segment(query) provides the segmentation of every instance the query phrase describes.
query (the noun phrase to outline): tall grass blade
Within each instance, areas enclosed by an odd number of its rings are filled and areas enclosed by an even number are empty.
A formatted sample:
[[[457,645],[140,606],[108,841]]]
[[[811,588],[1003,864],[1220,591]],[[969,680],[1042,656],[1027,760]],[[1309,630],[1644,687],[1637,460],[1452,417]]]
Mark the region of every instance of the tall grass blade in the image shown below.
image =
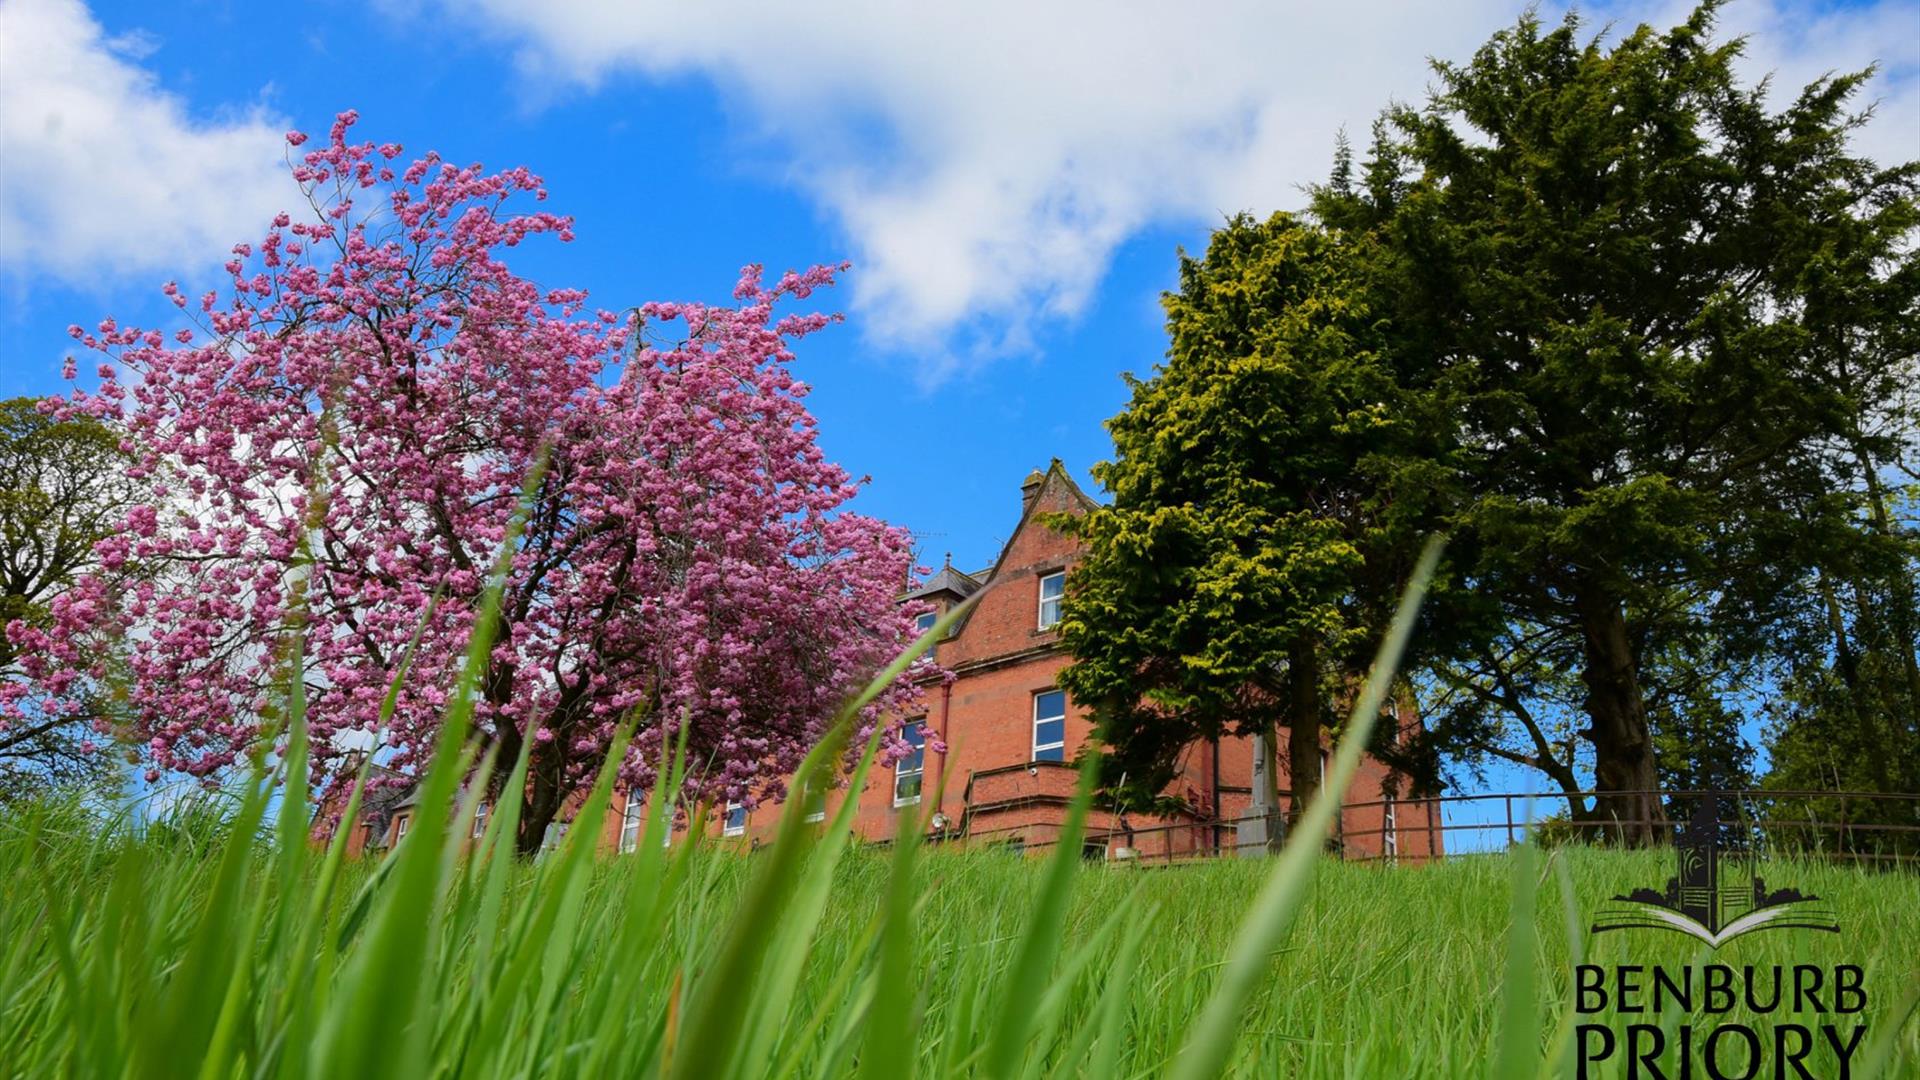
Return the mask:
[[[1170,1075],[1177,1080],[1203,1080],[1223,1073],[1236,1042],[1236,1030],[1248,999],[1299,905],[1331,827],[1341,793],[1351,783],[1378,715],[1386,702],[1402,654],[1444,545],[1442,538],[1429,541],[1414,570],[1323,781],[1321,794],[1300,818],[1242,925],[1216,987],[1188,1034]]]
[[[1495,1080],[1530,1080],[1539,1073],[1540,1045],[1538,1015],[1535,914],[1538,879],[1537,847],[1530,838],[1509,850],[1511,886],[1507,948],[1499,1021],[1495,1037],[1492,1074]]]
[[[1097,779],[1100,754],[1088,753],[1082,758],[1077,787],[1032,906],[1033,911],[997,997],[1002,1007],[988,1041],[981,1072],[992,1079],[1015,1076],[1033,1030],[1034,1012],[1048,981],[1049,971],[1060,950],[1061,933],[1074,880],[1083,859],[1081,842]]]

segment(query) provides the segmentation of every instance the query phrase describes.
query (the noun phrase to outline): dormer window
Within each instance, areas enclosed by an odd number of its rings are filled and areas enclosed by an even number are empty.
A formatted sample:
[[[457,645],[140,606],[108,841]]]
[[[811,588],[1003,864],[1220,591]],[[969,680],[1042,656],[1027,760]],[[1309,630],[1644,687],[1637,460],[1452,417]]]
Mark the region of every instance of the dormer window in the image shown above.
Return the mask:
[[[1038,627],[1042,630],[1051,629],[1060,621],[1064,589],[1065,571],[1058,571],[1039,577],[1039,590]]]
[[[918,615],[915,620],[915,632],[916,636],[924,634],[932,629],[938,618],[938,611],[930,611]]]

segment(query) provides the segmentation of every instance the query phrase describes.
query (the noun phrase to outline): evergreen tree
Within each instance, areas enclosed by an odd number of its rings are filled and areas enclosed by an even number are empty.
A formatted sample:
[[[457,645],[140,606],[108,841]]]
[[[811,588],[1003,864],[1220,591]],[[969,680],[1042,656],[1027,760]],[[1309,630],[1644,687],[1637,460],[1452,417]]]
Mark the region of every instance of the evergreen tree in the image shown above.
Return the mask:
[[[1124,798],[1142,802],[1165,785],[1180,749],[1197,739],[1291,729],[1290,785],[1296,814],[1318,788],[1321,732],[1343,685],[1355,672],[1404,573],[1439,451],[1422,443],[1435,420],[1397,387],[1381,343],[1366,267],[1370,239],[1345,237],[1281,213],[1265,221],[1236,216],[1212,237],[1204,258],[1181,257],[1179,290],[1164,298],[1171,344],[1165,361],[1148,380],[1128,377],[1133,399],[1109,424],[1117,456],[1093,471],[1112,496],[1111,505],[1054,524],[1083,538],[1089,549],[1070,580],[1061,630],[1075,660],[1059,680],[1079,700],[1094,707],[1112,761],[1102,775],[1129,779]]]
[[[1636,843],[1656,837],[1661,777],[1656,699],[1687,700],[1686,686],[1662,687],[1669,675],[1719,695],[1766,654],[1814,569],[1874,545],[1845,457],[1885,462],[1891,447],[1868,425],[1910,366],[1917,294],[1913,252],[1916,165],[1881,167],[1852,153],[1847,138],[1861,117],[1848,111],[1868,73],[1820,79],[1779,112],[1732,70],[1742,44],[1713,42],[1714,2],[1664,34],[1643,26],[1610,45],[1584,36],[1577,15],[1548,30],[1530,13],[1463,64],[1437,63],[1438,85],[1426,107],[1392,109],[1358,187],[1318,192],[1316,208],[1329,225],[1378,237],[1386,280],[1377,286],[1405,382],[1436,387],[1459,417],[1458,504],[1450,512],[1455,572],[1496,606],[1454,626],[1461,646],[1440,681],[1462,706],[1433,717],[1437,744],[1455,751],[1508,753],[1562,781],[1575,780],[1576,737],[1591,752],[1598,799],[1575,816]],[[1706,734],[1683,731],[1705,722],[1721,745],[1728,720],[1690,709],[1675,723],[1676,753],[1697,753]],[[1579,728],[1556,730],[1535,716],[1540,706],[1579,713]],[[1716,640],[1690,664],[1669,664],[1705,631]],[[1515,725],[1526,733],[1517,750],[1502,737]]]

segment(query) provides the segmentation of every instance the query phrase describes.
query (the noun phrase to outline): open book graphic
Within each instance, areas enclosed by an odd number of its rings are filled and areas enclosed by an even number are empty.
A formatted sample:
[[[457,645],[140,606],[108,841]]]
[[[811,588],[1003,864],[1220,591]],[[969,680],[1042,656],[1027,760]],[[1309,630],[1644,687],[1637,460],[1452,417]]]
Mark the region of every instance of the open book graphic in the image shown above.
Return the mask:
[[[1602,915],[1602,921],[1593,927],[1594,931],[1641,927],[1670,929],[1691,935],[1715,948],[1734,938],[1756,930],[1796,928],[1839,932],[1838,925],[1830,921],[1818,921],[1830,916],[1826,909],[1793,904],[1783,904],[1753,909],[1726,924],[1717,931],[1686,914],[1661,904],[1639,901],[1629,901],[1612,911]]]

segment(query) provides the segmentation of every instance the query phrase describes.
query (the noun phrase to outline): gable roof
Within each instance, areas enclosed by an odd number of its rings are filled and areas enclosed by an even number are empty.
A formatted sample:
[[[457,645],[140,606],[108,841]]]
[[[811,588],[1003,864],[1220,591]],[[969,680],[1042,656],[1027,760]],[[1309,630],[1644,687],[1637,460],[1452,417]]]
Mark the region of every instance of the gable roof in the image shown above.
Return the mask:
[[[975,590],[991,585],[998,576],[1015,542],[1027,527],[1037,507],[1057,485],[1061,485],[1071,506],[1083,512],[1097,509],[1099,505],[1078,486],[1059,458],[1053,457],[1045,471],[1035,470],[1022,485],[1023,495],[1029,488],[1035,488],[1030,496],[1024,497],[1022,513],[1014,528],[1009,534],[993,564],[985,570],[963,576],[975,584]],[[960,618],[949,632],[949,638],[959,636],[966,628],[973,614],[970,610]]]
[[[989,584],[997,577],[1015,541],[1027,526],[1037,507],[1046,495],[1056,484],[1063,485],[1071,503],[1084,512],[1097,509],[1099,504],[1086,495],[1068,472],[1059,458],[1053,457],[1044,473],[1037,470],[1022,487],[1033,485],[1038,477],[1038,490],[1029,498],[1024,499],[1021,517],[1007,539],[993,565],[984,575],[983,582]]]

